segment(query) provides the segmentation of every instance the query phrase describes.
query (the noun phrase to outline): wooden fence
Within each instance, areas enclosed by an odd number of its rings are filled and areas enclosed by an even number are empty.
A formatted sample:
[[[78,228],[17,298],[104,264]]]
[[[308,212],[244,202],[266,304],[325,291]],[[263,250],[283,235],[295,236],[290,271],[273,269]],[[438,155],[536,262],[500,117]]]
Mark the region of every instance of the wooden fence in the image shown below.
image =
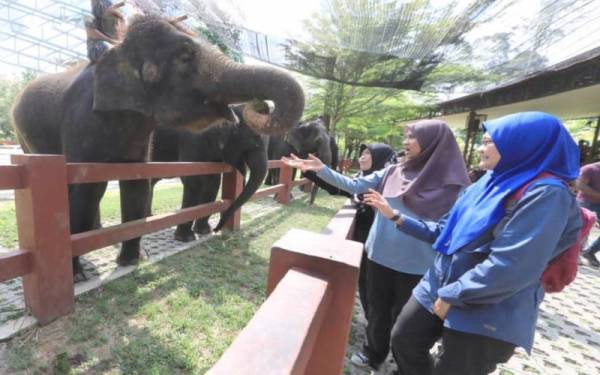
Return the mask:
[[[0,254],[0,282],[22,276],[25,304],[40,324],[45,324],[71,311],[74,305],[74,290],[72,272],[72,257],[82,255],[103,247],[225,210],[242,190],[243,184],[242,176],[231,166],[221,163],[196,163],[188,162],[166,163],[66,163],[63,155],[12,155],[12,165],[0,166],[0,190],[14,189],[19,247],[16,251]],[[113,226],[70,235],[68,185],[116,180],[132,180],[194,175],[203,175],[223,173],[222,195],[221,200],[176,211],[172,213],[157,215]],[[284,204],[289,202],[291,189],[295,186],[310,183],[306,179],[292,181],[292,169],[279,161],[268,161],[268,167],[281,169],[277,185],[259,190],[254,194],[253,199],[276,193],[277,202]],[[225,228],[232,230],[239,229],[241,213],[239,209],[227,222]]]
[[[348,206],[341,209],[320,234],[293,228],[272,246],[267,287],[268,297],[251,320],[211,370],[209,375],[227,375],[234,374],[257,375],[303,374],[310,375],[337,375],[342,374],[346,347],[349,335],[361,257],[363,250],[362,244],[347,240],[352,232],[355,213],[353,208]]]

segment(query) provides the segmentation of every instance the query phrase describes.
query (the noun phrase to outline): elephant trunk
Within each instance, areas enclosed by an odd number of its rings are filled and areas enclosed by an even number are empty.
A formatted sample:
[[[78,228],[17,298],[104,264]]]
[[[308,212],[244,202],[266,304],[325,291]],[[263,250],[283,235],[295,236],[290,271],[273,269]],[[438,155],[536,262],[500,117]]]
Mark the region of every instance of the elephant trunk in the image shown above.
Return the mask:
[[[248,125],[259,133],[268,135],[277,134],[282,134],[299,122],[304,108],[304,94],[301,86],[291,75],[281,70],[269,67],[251,66],[236,64],[223,71],[218,87],[218,90],[222,100],[229,104],[245,102],[253,100],[270,100],[274,102],[275,108],[271,114],[261,114],[250,105],[245,106],[243,113],[243,119]]]
[[[261,143],[260,147],[247,154],[246,163],[250,171],[250,175],[248,180],[240,194],[225,211],[222,212],[220,220],[214,230],[215,232],[220,230],[231,216],[238,209],[251,198],[261,185],[267,173],[267,159],[265,146]]]

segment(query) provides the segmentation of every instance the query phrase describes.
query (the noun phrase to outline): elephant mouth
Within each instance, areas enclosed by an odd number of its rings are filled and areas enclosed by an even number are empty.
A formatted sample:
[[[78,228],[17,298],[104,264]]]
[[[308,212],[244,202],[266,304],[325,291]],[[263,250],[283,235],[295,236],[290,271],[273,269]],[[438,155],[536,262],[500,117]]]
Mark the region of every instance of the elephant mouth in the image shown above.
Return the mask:
[[[188,121],[183,121],[177,127],[189,130],[195,132],[203,130],[211,126],[220,124],[224,122],[228,122],[235,123],[237,120],[235,114],[227,105],[223,104],[219,106],[211,106],[211,113],[207,114],[206,113],[199,117]]]
[[[185,123],[177,127],[183,129],[185,129],[194,132],[200,132],[211,126],[220,124],[224,122],[225,118],[204,118]]]

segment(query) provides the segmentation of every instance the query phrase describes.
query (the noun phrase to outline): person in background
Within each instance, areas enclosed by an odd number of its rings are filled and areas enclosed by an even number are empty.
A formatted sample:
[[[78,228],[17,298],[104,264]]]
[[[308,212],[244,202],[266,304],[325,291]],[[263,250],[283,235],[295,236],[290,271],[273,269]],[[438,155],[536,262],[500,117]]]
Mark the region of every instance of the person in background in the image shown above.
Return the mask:
[[[92,0],[91,3],[93,17],[85,17],[84,22],[87,39],[87,51],[89,60],[93,63],[97,62],[100,57],[113,46],[119,43],[122,38],[125,31],[125,20],[118,9],[126,4],[123,2],[112,4],[111,0]]]
[[[578,199],[582,207],[584,207],[594,212],[600,219],[600,162],[590,164],[586,165],[581,168],[581,172],[579,178],[577,179]],[[581,256],[581,263],[592,267],[599,268],[600,264],[595,254],[600,250],[600,236],[593,241],[591,245],[584,250]]]
[[[380,191],[397,211],[430,220],[437,220],[450,209],[459,194],[469,183],[465,165],[454,136],[446,123],[436,120],[424,120],[406,126],[403,144],[406,153],[401,163],[392,165],[366,176],[352,179],[344,176],[328,168],[314,155],[309,155],[310,159],[302,160],[293,155],[289,158],[281,158],[285,163],[304,172],[311,170],[317,172],[317,176],[329,183],[353,194],[366,193],[369,189]],[[377,212],[365,244],[368,257],[366,267],[367,303],[368,309],[367,339],[362,351],[352,354],[351,361],[359,367],[369,367],[376,371],[389,354],[391,329],[396,317],[410,296],[412,290],[432,263],[435,253],[429,243],[414,238],[395,229],[394,218],[389,219]]]
[[[365,244],[369,232],[374,220],[375,214],[374,210],[369,206],[363,203],[363,194],[353,195],[320,179],[314,173],[309,171],[304,175],[318,186],[332,195],[343,195],[352,199],[352,203],[356,210],[354,229],[351,240]],[[392,148],[388,145],[383,143],[374,143],[370,144],[362,144],[359,149],[360,155],[358,160],[360,169],[355,178],[365,177],[390,165],[396,163],[396,155]],[[368,304],[366,284],[366,275],[367,253],[364,250],[360,268],[358,284],[359,295],[365,318],[368,318]]]
[[[549,262],[576,242],[582,225],[579,206],[567,183],[579,175],[579,153],[575,142],[557,118],[543,112],[526,112],[507,116],[484,123],[485,134],[479,150],[481,158],[480,167],[488,171],[479,181],[467,189],[445,217],[438,222],[428,222],[394,210],[382,195],[374,191],[366,195],[365,201],[377,209],[383,217],[394,218],[399,231],[432,243],[438,254],[433,265],[414,290],[412,296],[397,319],[392,332],[392,351],[401,375],[481,375],[493,372],[498,364],[509,360],[518,345],[531,353],[539,307],[545,295],[540,279]],[[434,361],[429,351],[438,339],[442,340],[441,356]],[[510,199],[522,186],[532,182],[518,202]],[[551,175],[538,178],[543,172]]]

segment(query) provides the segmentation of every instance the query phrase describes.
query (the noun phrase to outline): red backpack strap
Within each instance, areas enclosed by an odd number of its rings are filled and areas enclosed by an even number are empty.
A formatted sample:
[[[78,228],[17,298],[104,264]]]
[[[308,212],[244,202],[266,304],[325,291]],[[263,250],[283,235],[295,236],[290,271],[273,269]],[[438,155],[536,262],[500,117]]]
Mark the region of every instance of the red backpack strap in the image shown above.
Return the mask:
[[[519,201],[533,183],[539,180],[547,178],[554,178],[562,180],[558,177],[550,173],[546,172],[542,172],[534,178],[522,186],[515,192],[508,197],[507,201],[507,205],[512,202]]]

